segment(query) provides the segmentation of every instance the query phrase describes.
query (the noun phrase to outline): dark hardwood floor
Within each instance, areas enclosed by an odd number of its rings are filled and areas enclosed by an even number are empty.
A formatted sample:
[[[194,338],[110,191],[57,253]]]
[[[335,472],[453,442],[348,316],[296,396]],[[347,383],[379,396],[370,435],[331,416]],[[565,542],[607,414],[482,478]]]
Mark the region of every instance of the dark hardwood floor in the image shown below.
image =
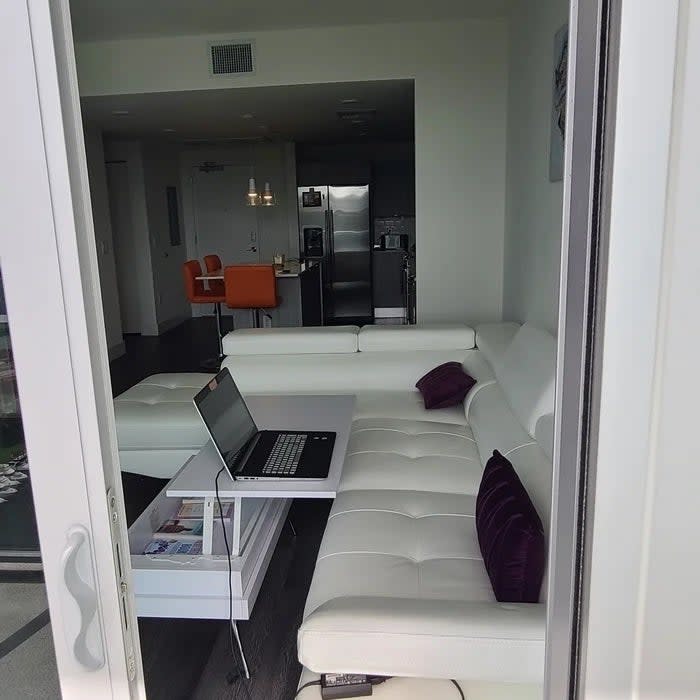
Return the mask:
[[[146,618],[138,620],[147,693],[149,700],[176,700],[194,698],[198,700],[292,700],[301,670],[296,657],[296,636],[321,539],[331,505],[329,501],[299,500],[292,505],[290,516],[298,533],[295,538],[290,527],[284,528],[269,567],[250,620],[240,621],[238,626],[252,675],[249,681],[241,677],[237,658],[231,653],[228,623],[224,621],[161,619]],[[113,394],[117,395],[150,374],[161,372],[201,371],[201,361],[215,355],[217,348],[213,319],[201,318],[188,321],[159,337],[126,336],[127,354],[111,363]],[[128,521],[133,522],[165,484],[164,480],[124,473],[123,478]]]
[[[110,363],[113,392],[114,397],[153,373],[167,372],[190,372],[207,371],[202,369],[202,362],[216,356],[218,351],[215,322],[212,316],[188,320],[175,328],[159,336],[124,335],[126,354]],[[224,331],[230,330],[231,321],[229,317],[223,317]]]

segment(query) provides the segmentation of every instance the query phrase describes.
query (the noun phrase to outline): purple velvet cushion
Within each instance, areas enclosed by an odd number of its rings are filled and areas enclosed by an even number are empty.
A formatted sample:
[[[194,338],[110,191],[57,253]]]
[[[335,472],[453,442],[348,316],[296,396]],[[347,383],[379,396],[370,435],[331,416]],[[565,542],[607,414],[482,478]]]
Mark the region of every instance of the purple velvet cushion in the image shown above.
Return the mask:
[[[497,600],[503,602],[538,602],[545,564],[545,552],[544,535],[542,524],[527,492],[510,462],[495,450],[493,456],[488,460],[479,489],[476,502],[476,528],[482,556]]]
[[[425,409],[436,409],[449,407],[461,403],[466,395],[477,381],[464,371],[461,363],[454,361],[439,365],[419,379],[415,386],[422,393]]]

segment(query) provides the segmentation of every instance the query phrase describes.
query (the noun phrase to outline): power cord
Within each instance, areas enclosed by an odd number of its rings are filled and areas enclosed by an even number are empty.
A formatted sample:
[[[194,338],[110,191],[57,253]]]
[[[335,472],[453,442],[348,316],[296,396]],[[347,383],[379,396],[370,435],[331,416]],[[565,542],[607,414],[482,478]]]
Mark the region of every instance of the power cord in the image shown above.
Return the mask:
[[[235,652],[233,633],[233,601],[232,578],[231,549],[229,545],[222,504],[219,493],[219,488],[218,479],[226,467],[222,466],[215,476],[215,495],[219,510],[219,516],[222,527],[224,542],[227,554],[228,574],[229,606],[229,616],[228,625],[230,649],[232,658],[234,658],[238,667],[238,676],[230,672],[227,676],[227,680],[230,685],[236,680],[245,676],[242,661]],[[250,699],[250,692],[245,685],[246,693]]]
[[[296,698],[307,688],[315,686],[321,686],[321,680],[313,680],[315,681],[310,681],[301,686],[297,691],[294,698]],[[367,676],[368,680],[372,686],[381,684],[391,679],[391,677],[371,676]],[[451,683],[455,686],[460,696],[461,700],[465,700],[465,696],[461,687],[457,681],[453,679],[450,679]]]
[[[306,683],[299,688],[296,693],[294,697],[295,698],[297,698],[306,688],[314,686],[321,686],[321,681],[319,680],[315,680]]]

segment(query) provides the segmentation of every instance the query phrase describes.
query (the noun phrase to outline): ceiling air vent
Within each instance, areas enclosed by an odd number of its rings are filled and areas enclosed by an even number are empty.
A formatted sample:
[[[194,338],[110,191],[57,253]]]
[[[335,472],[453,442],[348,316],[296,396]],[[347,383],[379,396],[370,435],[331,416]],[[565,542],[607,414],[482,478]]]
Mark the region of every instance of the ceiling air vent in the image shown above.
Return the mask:
[[[212,76],[226,76],[244,74],[251,74],[255,71],[253,42],[247,41],[245,42],[218,42],[209,45],[210,57],[210,68]]]

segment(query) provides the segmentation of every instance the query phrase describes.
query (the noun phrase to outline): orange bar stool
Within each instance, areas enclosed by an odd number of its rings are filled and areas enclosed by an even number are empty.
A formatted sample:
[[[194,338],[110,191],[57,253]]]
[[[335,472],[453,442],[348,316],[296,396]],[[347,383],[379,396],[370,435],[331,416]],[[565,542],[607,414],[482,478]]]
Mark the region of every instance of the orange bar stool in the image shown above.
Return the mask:
[[[202,271],[201,266],[198,260],[189,260],[183,264],[182,270],[186,296],[191,304],[213,304],[216,319],[219,354],[218,361],[207,361],[207,365],[213,365],[220,362],[223,357],[221,315],[221,304],[226,301],[225,294],[218,294],[212,290],[205,289],[203,280],[199,279],[202,275]]]
[[[260,310],[278,307],[280,301],[277,296],[275,271],[273,265],[263,265],[249,264],[227,266],[224,271],[225,297],[226,305],[233,309],[250,309],[253,313],[254,326],[258,329],[261,325]]]
[[[219,256],[214,254],[204,256],[204,262],[206,271],[210,273],[221,270],[222,266],[221,260]],[[224,280],[209,280],[209,290],[214,292],[221,296],[225,295]]]

